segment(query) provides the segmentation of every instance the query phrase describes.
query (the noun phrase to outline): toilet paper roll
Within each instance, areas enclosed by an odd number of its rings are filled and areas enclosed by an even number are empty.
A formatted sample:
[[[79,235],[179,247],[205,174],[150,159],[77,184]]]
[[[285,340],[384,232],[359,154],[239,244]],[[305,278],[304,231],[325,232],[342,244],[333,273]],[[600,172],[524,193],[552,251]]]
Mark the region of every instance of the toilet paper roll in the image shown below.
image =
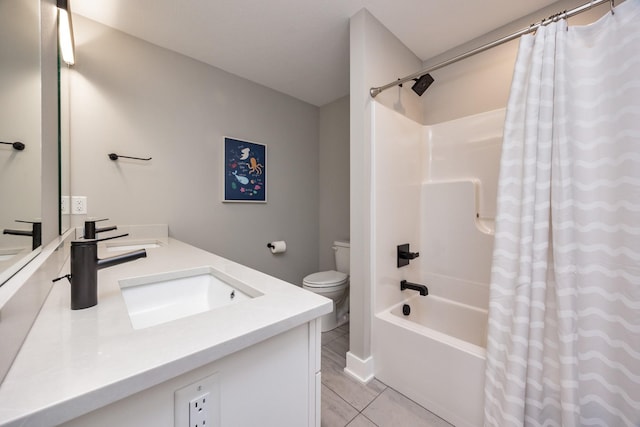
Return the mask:
[[[268,245],[270,249],[273,254],[284,253],[286,250],[286,242],[284,241],[273,241]]]

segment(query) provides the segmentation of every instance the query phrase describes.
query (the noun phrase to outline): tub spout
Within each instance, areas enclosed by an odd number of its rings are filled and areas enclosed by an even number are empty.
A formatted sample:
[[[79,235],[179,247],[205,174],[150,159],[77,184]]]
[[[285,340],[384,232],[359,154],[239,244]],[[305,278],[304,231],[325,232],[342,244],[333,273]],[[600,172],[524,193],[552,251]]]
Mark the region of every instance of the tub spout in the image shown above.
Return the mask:
[[[428,295],[428,288],[424,285],[416,284],[405,281],[407,280],[402,280],[400,283],[400,289],[402,290],[409,289],[417,291],[421,294],[420,295],[424,296]]]

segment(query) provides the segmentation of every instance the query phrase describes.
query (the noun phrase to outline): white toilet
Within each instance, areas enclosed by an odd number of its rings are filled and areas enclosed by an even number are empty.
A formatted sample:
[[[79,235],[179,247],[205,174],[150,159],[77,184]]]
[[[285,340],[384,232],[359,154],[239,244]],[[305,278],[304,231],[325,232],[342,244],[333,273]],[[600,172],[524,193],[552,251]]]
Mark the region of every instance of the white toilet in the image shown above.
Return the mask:
[[[321,317],[321,330],[324,332],[331,330],[347,322],[349,313],[349,291],[350,243],[347,241],[335,241],[333,247],[335,258],[336,270],[332,270],[319,272],[308,275],[303,279],[303,288],[333,300],[333,311]]]

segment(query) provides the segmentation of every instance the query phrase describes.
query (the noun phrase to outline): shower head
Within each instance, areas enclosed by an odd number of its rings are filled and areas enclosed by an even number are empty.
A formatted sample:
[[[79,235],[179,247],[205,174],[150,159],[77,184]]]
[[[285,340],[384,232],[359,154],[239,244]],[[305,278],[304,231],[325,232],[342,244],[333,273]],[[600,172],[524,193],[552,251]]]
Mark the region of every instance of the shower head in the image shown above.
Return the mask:
[[[417,82],[412,86],[412,90],[419,96],[422,96],[427,89],[434,81],[434,80],[430,74],[425,74],[417,79],[413,79]]]

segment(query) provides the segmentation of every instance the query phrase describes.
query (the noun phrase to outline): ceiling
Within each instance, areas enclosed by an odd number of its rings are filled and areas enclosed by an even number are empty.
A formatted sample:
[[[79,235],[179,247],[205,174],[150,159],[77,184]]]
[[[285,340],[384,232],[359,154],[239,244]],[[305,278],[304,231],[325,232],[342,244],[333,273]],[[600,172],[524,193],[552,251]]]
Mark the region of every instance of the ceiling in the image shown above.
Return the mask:
[[[193,58],[317,106],[322,106],[349,93],[349,18],[364,7],[423,61],[555,2],[553,0],[269,0],[73,0],[73,12],[150,42]]]

